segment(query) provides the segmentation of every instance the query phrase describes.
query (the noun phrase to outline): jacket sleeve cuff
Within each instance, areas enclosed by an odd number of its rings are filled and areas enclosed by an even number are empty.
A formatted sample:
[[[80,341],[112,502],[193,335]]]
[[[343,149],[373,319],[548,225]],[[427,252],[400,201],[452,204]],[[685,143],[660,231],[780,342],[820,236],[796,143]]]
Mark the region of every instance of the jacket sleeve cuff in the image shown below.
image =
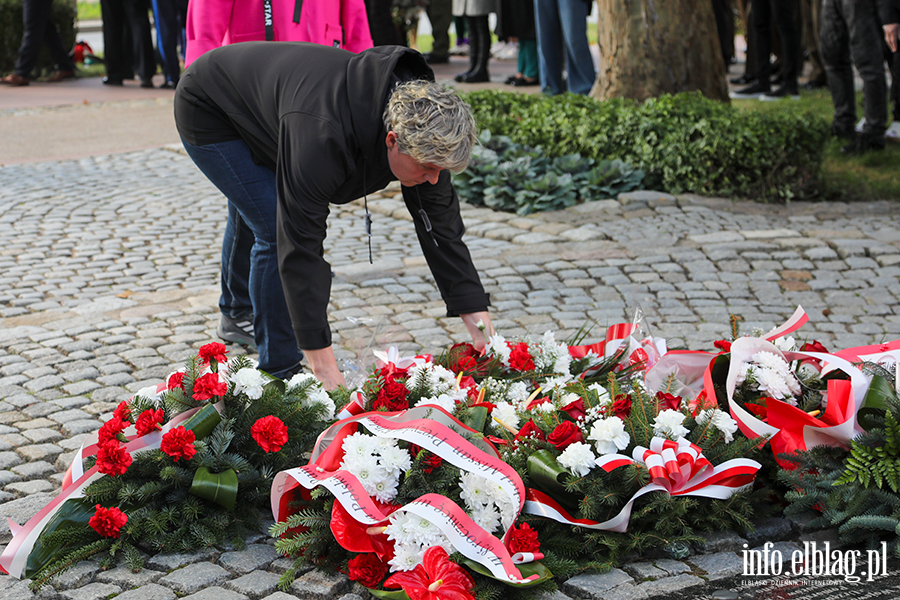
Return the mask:
[[[303,350],[316,350],[330,347],[332,344],[332,337],[330,327],[326,326],[325,328],[317,328],[313,329],[305,328],[294,328],[293,330],[299,348]]]
[[[445,299],[448,317],[454,317],[459,315],[486,311],[490,304],[490,295],[486,293],[472,294],[455,298]]]

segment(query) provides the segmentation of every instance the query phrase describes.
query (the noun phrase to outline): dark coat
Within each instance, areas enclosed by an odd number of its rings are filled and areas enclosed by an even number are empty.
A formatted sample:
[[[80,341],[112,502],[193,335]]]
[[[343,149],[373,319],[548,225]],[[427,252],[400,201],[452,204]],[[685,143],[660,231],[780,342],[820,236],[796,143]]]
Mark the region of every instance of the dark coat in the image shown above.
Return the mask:
[[[382,189],[395,178],[388,164],[382,115],[394,82],[420,78],[433,79],[432,71],[418,52],[395,46],[381,46],[356,54],[315,44],[252,42],[218,48],[203,55],[185,71],[176,93],[175,112],[179,133],[189,143],[199,145],[237,139],[244,140],[261,163],[275,170],[278,196],[278,249],[280,273],[296,337],[302,349],[319,349],[332,345],[326,311],[331,289],[331,267],[323,258],[329,203],[343,204]],[[424,253],[451,316],[485,310],[489,303],[462,237],[464,231],[457,195],[445,170],[435,185],[425,183],[402,190]],[[419,209],[425,210],[433,230],[428,233]],[[360,246],[360,260],[365,258],[364,244]]]

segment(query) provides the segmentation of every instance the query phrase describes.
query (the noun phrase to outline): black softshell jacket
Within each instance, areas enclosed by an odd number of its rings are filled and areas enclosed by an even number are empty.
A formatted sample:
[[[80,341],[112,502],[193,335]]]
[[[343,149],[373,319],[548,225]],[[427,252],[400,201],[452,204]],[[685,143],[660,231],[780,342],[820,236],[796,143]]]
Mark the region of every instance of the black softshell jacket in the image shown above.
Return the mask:
[[[322,255],[330,203],[343,204],[382,189],[395,178],[389,167],[382,116],[393,82],[417,78],[433,79],[433,73],[419,53],[402,47],[380,46],[358,54],[307,43],[251,42],[222,47],[204,54],[186,70],[177,89],[175,104],[176,124],[183,139],[196,146],[242,138],[260,163],[269,166],[276,174],[278,202],[278,249],[280,272],[295,335],[301,349],[319,349],[332,345],[326,312],[331,290],[331,267]],[[402,188],[404,199],[412,215],[423,252],[451,316],[485,310],[490,303],[462,238],[464,231],[457,197],[448,172],[443,170],[437,183]],[[428,232],[419,209],[426,211],[432,231]],[[360,261],[367,255],[361,247]]]

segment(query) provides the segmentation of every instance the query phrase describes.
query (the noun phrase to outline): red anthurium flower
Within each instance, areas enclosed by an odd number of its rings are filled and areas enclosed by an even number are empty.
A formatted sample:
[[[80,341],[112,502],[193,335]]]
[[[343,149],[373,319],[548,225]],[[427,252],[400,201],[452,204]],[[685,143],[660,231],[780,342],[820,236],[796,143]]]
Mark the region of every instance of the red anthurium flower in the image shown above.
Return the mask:
[[[563,407],[559,410],[566,413],[574,420],[583,419],[586,415],[583,399],[579,398]]]
[[[549,397],[538,397],[529,402],[526,407],[526,411],[531,410],[540,405],[550,401]]]
[[[367,525],[359,522],[338,502],[334,502],[330,524],[330,528],[336,541],[348,551],[364,553],[375,552],[385,563],[394,557],[394,544],[383,531],[384,527]],[[373,501],[382,514],[389,515],[401,507],[381,502],[373,498]]]
[[[714,342],[714,346],[719,349],[723,352],[730,352],[731,342],[724,340],[719,340]]]
[[[441,546],[432,546],[425,551],[422,563],[416,566],[414,570],[396,573],[385,581],[384,587],[391,588],[401,587],[411,600],[475,600],[471,592],[474,587],[474,581],[463,568],[449,560],[447,552]]]
[[[226,346],[223,344],[215,342],[200,347],[198,354],[204,365],[209,363],[214,360],[218,363],[226,363],[228,359],[224,356],[228,351]]]
[[[128,517],[119,509],[115,507],[107,509],[98,504],[95,506],[95,514],[90,518],[88,523],[101,537],[116,538],[120,537],[120,529],[128,522]]]
[[[118,443],[118,437],[130,423],[122,420],[122,419],[114,414],[114,416],[102,426],[98,432],[98,445],[103,445],[111,441]]]
[[[512,554],[523,552],[537,553],[540,549],[540,543],[538,537],[538,532],[530,527],[527,523],[523,523],[520,527],[513,527],[507,545],[508,550]]]
[[[224,396],[227,392],[227,383],[220,381],[218,373],[206,373],[195,380],[193,391],[193,398],[198,401],[207,400],[215,396]]]
[[[615,397],[614,403],[608,409],[609,414],[617,416],[623,419],[627,418],[630,414],[632,406],[631,395],[620,394]]]
[[[527,343],[520,342],[513,347],[510,353],[509,363],[511,368],[518,371],[527,371],[534,370],[535,366],[532,358],[529,352]]]
[[[183,380],[184,376],[184,372],[175,372],[170,375],[167,381],[167,390],[172,390],[178,388],[184,389]]]
[[[536,438],[542,441],[546,441],[546,436],[540,428],[536,426],[533,420],[529,420],[520,428],[514,439],[517,441],[527,438]]]
[[[374,553],[360,554],[350,560],[348,564],[348,575],[350,580],[355,581],[368,588],[377,588],[388,572],[388,565],[384,562]]]
[[[112,440],[100,445],[97,454],[96,466],[101,473],[112,476],[123,475],[134,460],[124,447],[121,447],[116,440]]]
[[[570,421],[564,421],[556,426],[547,439],[549,443],[555,446],[558,450],[563,451],[570,445],[576,442],[584,442],[585,439],[579,427]]]
[[[163,421],[164,417],[164,411],[161,409],[147,409],[140,414],[135,424],[136,429],[139,436],[147,435],[149,433],[157,429],[160,429],[160,425]]]
[[[120,418],[124,422],[129,422],[130,424],[131,418],[130,410],[126,401],[122,401],[113,412],[113,416]]]
[[[258,419],[251,427],[251,434],[253,438],[257,443],[266,453],[273,452],[278,452],[288,442],[288,429],[280,419],[274,416],[270,415]]]
[[[180,426],[169,431],[163,435],[160,448],[164,453],[173,458],[176,462],[181,459],[189,460],[196,454],[196,450],[193,445],[195,438],[193,431],[187,430],[184,427]]]
[[[658,392],[656,396],[662,410],[668,409],[679,410],[682,398],[678,396],[664,392]]]

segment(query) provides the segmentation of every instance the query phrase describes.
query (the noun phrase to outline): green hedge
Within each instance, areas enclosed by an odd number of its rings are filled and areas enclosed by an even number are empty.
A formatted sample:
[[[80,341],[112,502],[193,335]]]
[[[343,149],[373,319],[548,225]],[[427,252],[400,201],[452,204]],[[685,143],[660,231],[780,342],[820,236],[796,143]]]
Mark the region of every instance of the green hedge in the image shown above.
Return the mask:
[[[597,161],[619,159],[646,173],[644,186],[673,193],[691,192],[706,195],[785,200],[814,193],[818,186],[825,142],[829,134],[829,124],[819,116],[797,110],[774,113],[743,111],[695,93],[664,96],[641,103],[620,99],[601,101],[570,94],[559,96],[527,95],[487,90],[464,94],[473,109],[479,128],[509,137],[518,144],[541,147],[553,158],[577,153]]]
[[[0,74],[4,75],[13,71],[22,39],[23,33],[22,0],[0,0]],[[77,13],[76,0],[54,0],[52,7],[52,20],[56,24],[61,35],[64,47],[71,49],[75,42],[75,21]],[[45,44],[43,44],[38,62],[31,74],[32,78],[52,73],[55,69],[55,65]]]

